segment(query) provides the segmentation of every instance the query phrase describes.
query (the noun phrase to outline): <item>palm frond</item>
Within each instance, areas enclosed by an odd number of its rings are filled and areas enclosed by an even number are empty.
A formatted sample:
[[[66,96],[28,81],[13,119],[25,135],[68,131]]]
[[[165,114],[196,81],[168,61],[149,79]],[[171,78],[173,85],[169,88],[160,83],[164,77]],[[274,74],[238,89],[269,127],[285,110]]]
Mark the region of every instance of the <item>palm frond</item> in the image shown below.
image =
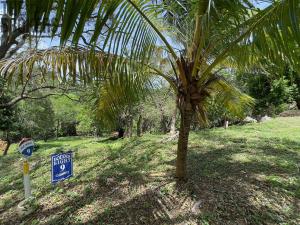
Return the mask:
[[[246,94],[243,93],[224,79],[224,78],[220,76],[215,74],[211,74],[209,79],[206,83],[199,87],[202,100],[198,103],[196,112],[198,120],[201,124],[205,126],[209,123],[207,111],[208,111],[209,103],[211,99],[214,99],[230,113],[235,116],[240,118],[244,117],[246,112],[254,105],[254,99]]]
[[[122,74],[118,73],[120,74],[115,74],[108,79],[101,83],[98,90],[98,95],[95,107],[95,111],[98,119],[104,127],[109,128],[115,128],[119,116],[123,113],[126,108],[131,108],[137,103],[142,100],[144,100],[146,95],[149,94],[149,90],[151,89],[151,77],[148,73],[143,76],[127,76],[126,74]]]
[[[134,63],[134,62],[125,57],[121,57],[116,55],[109,55],[100,51],[94,51],[84,48],[75,47],[58,48],[54,47],[46,50],[34,50],[26,52],[16,58],[7,59],[0,61],[0,76],[12,83],[17,85],[37,74],[41,76],[47,76],[46,79],[56,79],[60,82],[64,82],[70,80],[76,83],[86,84],[91,82],[98,83],[111,76],[116,73],[131,75],[139,74],[145,76],[141,73],[148,72],[149,74],[150,68],[146,65],[142,64],[138,61]]]
[[[92,52],[89,50],[81,48],[52,48],[45,50],[39,50],[41,51],[34,50],[26,52],[16,58],[6,59],[1,61],[0,75],[11,83],[18,85],[18,83],[31,78],[34,74],[40,74],[40,76],[49,76],[49,70],[52,77],[47,77],[50,79],[57,79],[61,82],[63,81],[72,80],[75,82],[81,81],[82,83],[86,83],[92,79],[95,81],[102,78],[107,73],[103,65],[113,59],[113,57],[109,57],[101,52]]]
[[[222,41],[216,41],[215,46],[210,50],[212,54],[210,56],[212,61],[206,69],[204,73],[208,73],[223,61],[231,54],[236,56],[237,63],[244,61],[239,59],[239,56],[245,55],[244,59],[248,58],[247,62],[253,61],[253,57],[254,57],[260,54],[269,59],[277,62],[287,60],[293,65],[298,67],[300,65],[297,61],[298,55],[286,44],[289,43],[294,42],[294,46],[299,46],[300,40],[300,25],[297,21],[300,14],[300,6],[298,1],[294,0],[283,0],[279,1],[274,1],[271,5],[264,9],[245,19],[243,23],[233,29],[229,29],[226,33]]]
[[[210,89],[211,88],[215,89],[215,95],[218,100],[229,112],[238,117],[243,117],[245,112],[249,109],[254,105],[254,99],[248,95],[243,93],[240,91],[235,87],[227,82],[223,79],[220,79],[210,85]]]

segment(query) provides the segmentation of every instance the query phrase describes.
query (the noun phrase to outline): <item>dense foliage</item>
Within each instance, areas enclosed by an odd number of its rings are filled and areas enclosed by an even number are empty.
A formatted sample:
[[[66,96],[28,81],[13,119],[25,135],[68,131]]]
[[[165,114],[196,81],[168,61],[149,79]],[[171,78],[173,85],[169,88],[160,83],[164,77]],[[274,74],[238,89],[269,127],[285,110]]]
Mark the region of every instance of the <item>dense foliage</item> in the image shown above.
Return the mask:
[[[255,103],[256,103],[252,113],[255,116],[261,116],[266,115],[273,116],[277,115],[282,112],[289,109],[295,109],[299,108],[299,97],[300,79],[298,73],[294,72],[288,67],[278,68],[275,73],[266,73],[265,71],[259,70],[254,71],[251,73],[244,73],[237,76],[241,87],[245,91],[250,95],[256,99]]]

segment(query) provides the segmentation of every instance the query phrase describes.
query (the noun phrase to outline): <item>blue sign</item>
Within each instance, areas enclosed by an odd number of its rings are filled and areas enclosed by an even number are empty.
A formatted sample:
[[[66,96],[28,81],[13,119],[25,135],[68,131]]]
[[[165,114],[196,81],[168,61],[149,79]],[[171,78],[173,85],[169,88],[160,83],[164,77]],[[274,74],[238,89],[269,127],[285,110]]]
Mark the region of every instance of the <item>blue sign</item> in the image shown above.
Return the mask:
[[[34,142],[32,140],[28,140],[24,142],[19,146],[19,152],[22,154],[26,157],[30,157],[32,154],[34,147]]]
[[[65,152],[67,153],[63,153],[55,154],[51,155],[51,182],[54,183],[61,181],[73,176],[73,167],[72,152]]]

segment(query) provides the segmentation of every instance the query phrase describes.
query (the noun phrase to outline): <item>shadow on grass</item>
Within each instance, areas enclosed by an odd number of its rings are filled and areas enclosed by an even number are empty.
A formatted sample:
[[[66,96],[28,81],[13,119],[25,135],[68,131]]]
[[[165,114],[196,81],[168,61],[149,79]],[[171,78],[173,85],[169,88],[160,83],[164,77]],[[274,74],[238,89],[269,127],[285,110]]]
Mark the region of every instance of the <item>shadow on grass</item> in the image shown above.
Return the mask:
[[[44,142],[46,143],[38,144],[39,148],[38,147],[37,151],[40,151],[53,148],[62,148],[63,146],[62,144],[56,143]]]
[[[47,218],[46,224],[59,224],[63,222],[69,224],[183,224],[188,224],[193,222],[199,224],[277,224],[282,223],[295,224],[299,217],[299,183],[297,165],[300,161],[299,154],[299,142],[279,139],[266,139],[262,138],[257,142],[248,141],[244,138],[216,137],[205,135],[205,140],[216,143],[209,147],[193,142],[190,148],[188,162],[189,180],[185,183],[177,182],[174,189],[164,192],[166,186],[175,181],[170,177],[151,178],[148,174],[162,164],[174,165],[174,160],[170,161],[159,160],[154,162],[157,149],[163,148],[163,144],[145,140],[133,140],[125,144],[119,149],[110,150],[104,159],[92,165],[86,165],[86,168],[76,175],[76,179],[61,186],[63,190],[62,196],[66,200],[47,210],[41,208],[31,216],[24,219],[29,223],[35,218]],[[80,211],[91,205],[98,207],[93,215],[82,220],[74,217]],[[199,200],[203,203],[197,215],[192,214],[190,210],[194,202]],[[78,195],[66,197],[67,193],[83,185],[83,191]],[[21,222],[21,218],[16,217],[7,219],[3,224],[16,224]],[[46,195],[53,190],[53,186],[42,190],[38,198]],[[98,170],[96,179],[90,180],[84,179],[88,174],[92,174]],[[286,178],[295,178],[295,183],[287,183]],[[283,178],[272,180],[267,177]],[[109,178],[114,180],[108,182]]]
[[[121,182],[126,181],[130,184],[130,188],[137,188],[141,185],[147,183],[147,178],[144,174],[144,172],[152,169],[157,164],[150,165],[148,164],[152,159],[157,146],[150,147],[142,154],[137,153],[133,155],[131,150],[142,144],[147,145],[148,141],[135,140],[133,139],[131,143],[126,143],[118,149],[111,149],[107,151],[108,155],[100,163],[100,161],[91,165],[86,165],[86,168],[80,171],[80,173],[76,174],[76,178],[70,182],[66,182],[59,186],[64,193],[77,187],[77,186],[84,185],[85,189],[82,195],[71,198],[65,203],[52,208],[45,213],[42,208],[28,218],[29,220],[40,216],[47,217],[58,214],[62,216],[67,216],[84,206],[93,202],[97,198],[104,198],[113,188],[117,188]],[[39,199],[48,194],[56,189],[56,187],[48,185],[39,191],[36,197]],[[21,222],[21,218],[17,216],[8,218],[4,221],[1,221],[1,224],[17,224]],[[23,187],[21,177],[7,177],[8,181],[14,179],[18,181],[18,186],[13,186],[16,190],[21,191]],[[7,185],[1,189],[1,194],[11,190],[12,186],[7,181]],[[97,177],[93,181],[85,178],[89,174],[94,174],[98,170]],[[31,172],[33,173],[41,167],[46,166],[47,161],[43,161]],[[6,205],[4,210],[8,210],[18,204],[15,200],[14,204]],[[107,179],[109,178],[114,179],[114,183],[107,186]],[[56,218],[54,218],[49,220],[49,224],[57,224]],[[79,158],[84,161],[84,159],[90,157],[88,153]],[[43,144],[41,148],[45,148]],[[9,170],[9,166],[5,169]],[[91,189],[88,187],[92,185]]]
[[[194,196],[195,199],[202,199],[204,206],[202,210],[202,215],[210,214],[210,221],[214,224],[229,224],[233,222],[237,224],[277,224],[285,222],[289,224],[296,224],[300,217],[300,191],[299,168],[300,157],[299,150],[300,142],[292,141],[284,139],[270,139],[260,138],[258,142],[253,143],[247,142],[242,138],[219,137],[219,138],[212,137],[211,139],[216,143],[217,141],[222,147],[212,147],[201,151],[201,147],[190,148],[188,169],[190,178],[187,183],[177,186],[180,190]],[[274,181],[269,179],[273,177],[279,179]],[[255,149],[251,148],[255,145]]]
[[[272,157],[265,160],[259,156],[255,159],[250,159],[244,162],[234,161],[231,156],[242,153],[255,154],[252,150],[247,148],[248,144],[252,147],[254,143],[245,143],[245,139],[226,138],[217,140],[221,143],[226,145],[222,148],[217,148],[202,152],[197,148],[190,148],[189,157],[189,174],[190,178],[187,183],[177,182],[175,190],[168,194],[162,194],[161,190],[168,182],[129,198],[123,198],[117,195],[111,198],[121,198],[120,202],[113,204],[98,212],[97,215],[83,222],[78,221],[73,224],[158,224],[188,224],[190,220],[201,224],[277,224],[286,222],[294,225],[299,218],[299,197],[297,193],[299,183],[288,186],[281,186],[268,181],[258,179],[259,175],[270,176],[296,176],[294,167],[300,160],[295,150],[299,146],[297,142],[273,139],[270,146],[270,139],[261,139],[259,143],[255,143],[258,154]],[[130,185],[145,184],[150,181],[140,172],[148,162],[139,160],[135,155],[129,163],[114,164],[111,168],[101,173],[113,177],[122,174],[122,178],[133,178]],[[185,204],[194,202],[200,199],[203,203],[199,215],[191,214],[190,207],[183,209]],[[94,193],[101,199],[106,199],[105,190],[100,189]],[[77,209],[91,203],[83,202]],[[280,163],[284,160],[289,161],[288,165]],[[123,179],[119,179],[116,186],[120,185]],[[284,208],[277,208],[277,204],[282,204]],[[49,222],[54,225],[59,219]],[[126,156],[130,151],[123,151]],[[100,186],[105,186],[102,179]],[[173,165],[174,161],[168,162]],[[128,145],[130,149],[134,146]],[[153,149],[158,148],[152,145]],[[94,201],[95,197],[89,200]],[[112,159],[116,158],[112,155]]]
[[[110,137],[103,139],[95,141],[98,143],[105,143],[106,144],[113,143],[119,140],[122,140],[124,138],[113,137]]]

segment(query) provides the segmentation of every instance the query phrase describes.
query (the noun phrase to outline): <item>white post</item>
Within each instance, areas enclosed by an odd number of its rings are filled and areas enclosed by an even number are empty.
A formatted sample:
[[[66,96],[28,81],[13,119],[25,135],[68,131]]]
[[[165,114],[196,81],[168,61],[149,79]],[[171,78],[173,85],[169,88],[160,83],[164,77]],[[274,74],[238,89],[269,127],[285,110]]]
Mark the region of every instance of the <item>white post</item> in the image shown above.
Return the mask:
[[[25,198],[26,199],[30,197],[31,197],[31,188],[30,184],[29,169],[29,164],[27,159],[26,158],[23,164],[23,167],[24,181]]]
[[[224,124],[224,128],[227,129],[229,125],[229,121],[227,119]]]

